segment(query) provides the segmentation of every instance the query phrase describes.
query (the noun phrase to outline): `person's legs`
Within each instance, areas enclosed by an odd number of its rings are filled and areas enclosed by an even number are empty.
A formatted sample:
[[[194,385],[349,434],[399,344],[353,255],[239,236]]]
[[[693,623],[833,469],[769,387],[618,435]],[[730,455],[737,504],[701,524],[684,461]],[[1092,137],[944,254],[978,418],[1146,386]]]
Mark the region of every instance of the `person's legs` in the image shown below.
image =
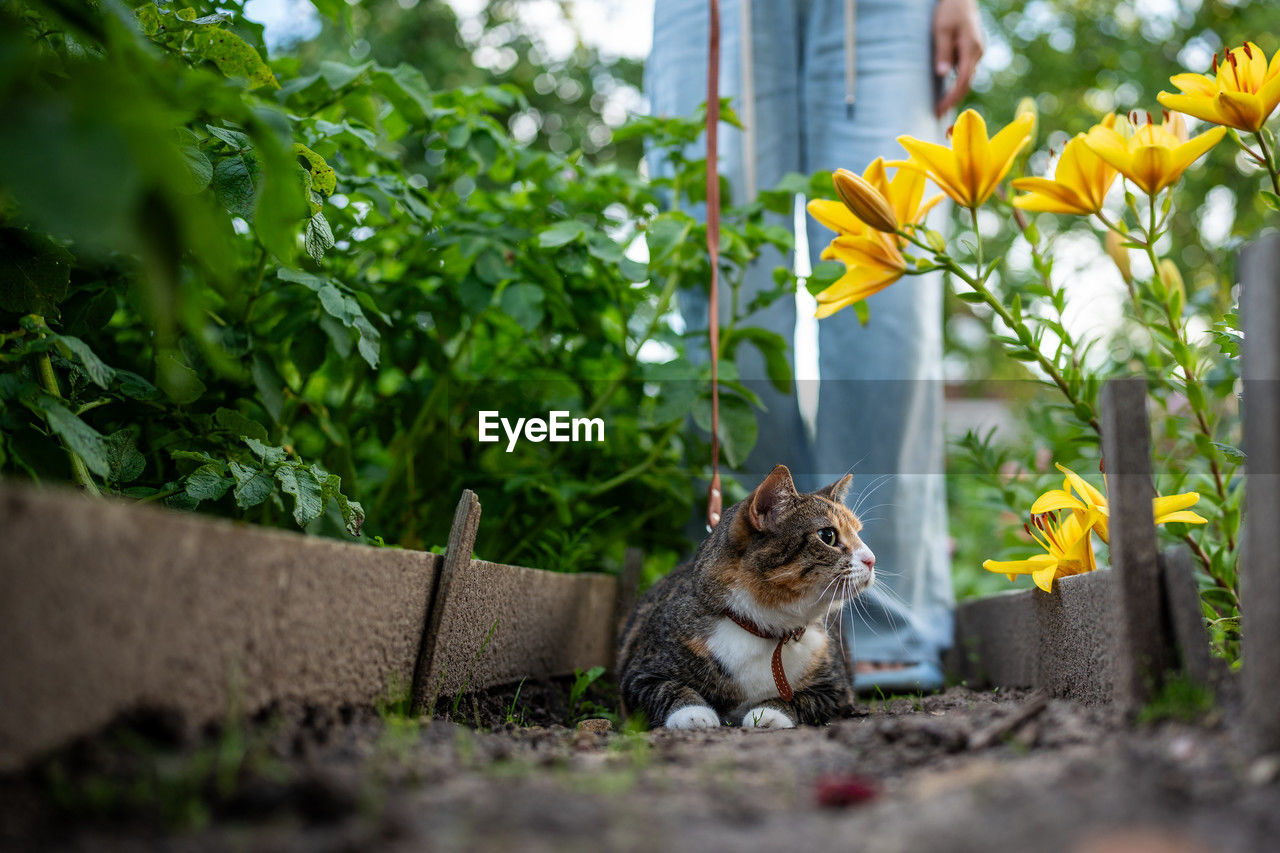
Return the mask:
[[[787,172],[799,170],[799,47],[796,0],[753,0],[750,4],[751,56],[754,72],[744,87],[743,62],[743,4],[737,0],[722,1],[720,95],[731,98],[735,109],[745,121],[753,112],[742,108],[743,88],[754,92],[754,127],[749,141],[740,130],[720,125],[720,167],[731,188],[724,204],[745,202],[749,180],[757,189],[773,187]],[[706,99],[708,8],[707,0],[656,0],[653,46],[645,73],[645,86],[652,114],[690,116]],[[808,466],[807,441],[794,394],[779,393],[768,381],[763,359],[750,343],[739,347],[736,360],[739,376],[761,398],[766,411],[757,412],[758,442],[741,471],[750,487],[780,462],[802,469]],[[795,321],[794,299],[785,296],[747,319],[746,323],[780,334],[791,345]],[[791,260],[770,248],[747,271],[739,302],[747,305],[758,292],[773,289],[772,269]],[[701,332],[707,328],[707,287],[704,281],[679,293],[680,311],[690,332]],[[727,318],[728,287],[721,283],[722,324]],[[649,167],[659,176],[671,167],[650,157]],[[705,361],[704,347],[697,347],[694,361]],[[753,174],[749,176],[745,157],[753,157]]]
[[[866,526],[864,537],[877,556],[877,584],[846,611],[846,626],[855,660],[929,664],[923,686],[938,686],[937,656],[951,642],[953,597],[947,549],[941,382],[942,345],[941,280],[931,277],[906,277],[868,300],[871,322],[861,327],[851,311],[821,321],[819,332],[820,385],[815,456],[823,478],[836,477],[852,466]],[[842,167],[861,172],[875,157],[906,158],[895,138],[903,133],[935,141],[942,131],[933,116],[933,85],[930,37],[933,0],[858,0],[856,98],[852,118],[846,108],[844,0],[815,0],[805,52],[804,89],[805,168],[809,171]],[[810,220],[809,239],[814,258],[834,235]],[[896,687],[890,675],[878,680]]]

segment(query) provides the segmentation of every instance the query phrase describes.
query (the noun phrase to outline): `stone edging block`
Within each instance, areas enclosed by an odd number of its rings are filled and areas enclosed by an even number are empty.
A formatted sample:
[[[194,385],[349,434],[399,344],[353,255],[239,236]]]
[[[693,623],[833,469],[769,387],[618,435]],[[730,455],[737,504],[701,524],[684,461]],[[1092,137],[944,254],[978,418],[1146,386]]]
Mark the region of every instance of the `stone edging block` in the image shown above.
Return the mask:
[[[371,704],[385,696],[389,687],[410,685],[440,557],[426,553],[369,547],[57,491],[0,485],[0,687],[0,770],[12,769],[44,751],[104,725],[121,713],[141,707],[174,708],[196,723],[219,719],[231,711],[252,713],[273,704]]]
[[[590,573],[568,574],[472,560],[452,576],[447,594],[439,603],[440,612],[432,659],[422,667],[416,691],[420,706],[428,710],[434,701],[452,699],[457,693],[532,678],[570,674],[577,668],[613,665],[614,612],[618,580],[613,576]]]
[[[1053,695],[1099,705],[1110,700],[1114,676],[1112,654],[1112,573],[1106,570],[1056,579],[1053,594],[1037,590],[1012,591],[963,602],[957,609],[955,649],[949,669],[952,676],[968,681],[971,686],[988,685],[1006,687],[1044,688]]]

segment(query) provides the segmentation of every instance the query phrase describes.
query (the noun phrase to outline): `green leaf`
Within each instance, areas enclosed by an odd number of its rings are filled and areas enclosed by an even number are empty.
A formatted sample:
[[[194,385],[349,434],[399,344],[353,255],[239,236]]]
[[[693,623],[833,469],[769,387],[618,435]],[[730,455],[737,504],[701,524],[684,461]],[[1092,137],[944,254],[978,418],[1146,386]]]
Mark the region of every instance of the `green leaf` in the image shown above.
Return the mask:
[[[757,423],[750,404],[742,398],[721,393],[720,400],[719,438],[726,463],[731,467],[737,467],[742,463],[755,445],[757,436]],[[709,432],[711,428],[710,396],[707,392],[699,398],[692,411],[695,423],[702,429]]]
[[[538,244],[544,248],[554,248],[562,246],[574,241],[584,236],[587,228],[580,222],[570,220],[558,222],[538,234]]]
[[[249,437],[264,442],[268,439],[268,432],[265,427],[235,410],[219,407],[214,414],[214,421],[217,426],[229,432],[238,439]]]
[[[278,90],[279,84],[270,69],[254,48],[233,32],[218,28],[203,28],[196,31],[191,40],[192,51],[196,56],[210,61],[227,77],[240,77],[248,80],[251,88],[268,87]]]
[[[174,351],[165,351],[157,357],[157,378],[160,386],[171,400],[182,405],[189,404],[200,398],[206,390],[206,386],[195,370],[183,363]]]
[[[132,431],[125,429],[112,433],[104,438],[104,447],[109,469],[107,479],[118,485],[128,483],[140,476],[145,468],[145,459],[135,446],[135,438]]]
[[[544,315],[543,302],[544,296],[542,290],[536,285],[520,283],[512,285],[504,289],[500,298],[500,309],[509,316],[526,331],[531,331],[539,325]]]
[[[183,191],[193,194],[200,192],[210,185],[213,174],[213,166],[207,155],[195,146],[188,145],[181,148],[182,157],[189,173],[190,181],[182,187]]]
[[[225,158],[219,161],[214,168],[211,185],[221,204],[233,215],[248,219],[253,218],[261,177],[261,172],[256,160],[250,153]]]
[[[1264,201],[1271,209],[1280,211],[1280,195],[1268,190],[1260,190],[1260,194]]]
[[[380,334],[364,316],[357,316],[354,322],[354,326],[359,334],[357,348],[362,358],[375,370],[378,366],[380,355]]]
[[[219,462],[202,465],[186,477],[185,493],[198,501],[221,499],[232,485],[232,480],[224,475],[225,466]]]
[[[337,505],[343,517],[346,530],[353,536],[358,536],[365,520],[365,513],[360,503],[349,500],[341,491],[341,478],[335,474],[325,474],[313,465],[312,472],[322,484],[322,499],[326,507],[331,500]]]
[[[254,353],[251,369],[251,375],[265,409],[275,422],[280,423],[284,405],[283,382],[269,361],[260,353]]]
[[[282,465],[276,469],[275,476],[283,491],[294,497],[293,517],[299,526],[304,526],[322,514],[324,505],[322,498],[323,492],[321,484],[309,469],[296,463]]]
[[[232,460],[228,465],[236,482],[233,494],[238,508],[247,509],[257,505],[268,499],[274,491],[274,477],[270,471],[258,468],[246,466]]]
[[[64,406],[62,402],[48,394],[42,393],[35,398],[35,405],[44,416],[51,429],[65,442],[68,448],[80,456],[89,470],[101,477],[106,478],[110,476],[110,464],[103,436]]]
[[[0,228],[0,310],[16,313],[56,314],[58,305],[67,295],[72,258],[68,252],[47,239],[18,228]]]
[[[316,213],[308,220],[305,232],[305,245],[308,255],[318,262],[323,259],[325,252],[335,245],[335,238],[327,221],[322,213]]]
[[[205,129],[213,136],[239,152],[249,151],[253,147],[250,138],[245,133],[227,128],[206,124]]]
[[[309,148],[299,143],[295,143],[292,147],[292,151],[297,158],[301,167],[310,175],[313,189],[326,197],[332,196],[336,188],[336,176],[333,168],[319,155]]]
[[[626,280],[635,283],[643,282],[647,280],[649,276],[648,264],[640,263],[624,256],[619,262],[619,271]]]
[[[1246,460],[1246,455],[1241,449],[1232,445],[1216,442],[1212,442],[1212,446],[1218,450],[1226,459],[1235,464],[1243,464]]]
[[[265,463],[271,465],[284,463],[288,457],[286,452],[282,447],[268,445],[252,437],[243,438],[250,451]]]
[[[681,242],[693,223],[692,219],[682,212],[675,211],[662,214],[652,220],[645,231],[645,240],[648,248],[651,265],[665,257]]]
[[[107,389],[115,376],[115,371],[103,363],[87,344],[77,337],[49,333],[51,337],[74,355],[91,381],[103,389]]]

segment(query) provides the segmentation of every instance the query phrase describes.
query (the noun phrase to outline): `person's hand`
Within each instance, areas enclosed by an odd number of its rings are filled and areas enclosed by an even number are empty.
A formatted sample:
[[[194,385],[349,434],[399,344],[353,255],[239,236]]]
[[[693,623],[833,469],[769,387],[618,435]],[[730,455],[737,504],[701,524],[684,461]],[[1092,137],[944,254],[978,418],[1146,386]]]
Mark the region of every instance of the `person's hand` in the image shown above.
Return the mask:
[[[939,0],[935,8],[933,18],[934,70],[939,77],[945,77],[954,69],[956,73],[953,84],[940,98],[935,106],[935,115],[939,118],[957,104],[969,90],[975,69],[985,49],[985,42],[976,0]]]

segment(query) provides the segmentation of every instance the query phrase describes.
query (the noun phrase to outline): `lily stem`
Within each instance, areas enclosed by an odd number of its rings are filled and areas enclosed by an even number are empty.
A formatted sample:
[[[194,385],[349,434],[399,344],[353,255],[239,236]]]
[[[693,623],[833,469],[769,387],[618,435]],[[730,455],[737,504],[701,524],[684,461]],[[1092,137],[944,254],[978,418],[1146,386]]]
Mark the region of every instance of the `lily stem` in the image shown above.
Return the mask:
[[[978,229],[976,210],[971,208],[971,217],[975,242],[975,250],[978,272],[972,277],[948,256],[941,259],[944,267],[969,285],[1015,334],[1018,324],[1008,310],[985,286],[985,278],[982,273],[983,255],[981,236]],[[1027,350],[1032,354],[1036,362],[1058,388],[1074,409],[1082,401],[1071,389],[1054,362],[1042,353],[1038,347],[1028,346]],[[1096,434],[1101,435],[1101,427],[1095,416],[1088,418],[1088,424]]]
[[[1174,313],[1167,293],[1160,301],[1163,309],[1163,317],[1166,326],[1179,346],[1171,347],[1173,357],[1181,370],[1188,389],[1200,383],[1192,361],[1194,356],[1183,325]],[[1155,251],[1155,245],[1158,235],[1155,196],[1150,195],[1149,231],[1145,235],[1145,249],[1153,271],[1153,284],[1160,279],[1160,260]],[[1188,390],[1187,399],[1194,413],[1198,430],[1212,446],[1214,435],[1212,427],[1202,406],[1197,403],[1203,397]],[[1207,455],[1215,492],[1221,506],[1226,500],[1226,487],[1215,451]],[[1235,550],[1234,537],[1228,533],[1226,538],[1229,552]]]
[[[1276,165],[1273,158],[1264,136],[1260,130],[1254,133],[1262,153],[1265,164],[1272,182],[1273,190],[1276,194],[1280,195],[1280,174],[1278,174]]]

